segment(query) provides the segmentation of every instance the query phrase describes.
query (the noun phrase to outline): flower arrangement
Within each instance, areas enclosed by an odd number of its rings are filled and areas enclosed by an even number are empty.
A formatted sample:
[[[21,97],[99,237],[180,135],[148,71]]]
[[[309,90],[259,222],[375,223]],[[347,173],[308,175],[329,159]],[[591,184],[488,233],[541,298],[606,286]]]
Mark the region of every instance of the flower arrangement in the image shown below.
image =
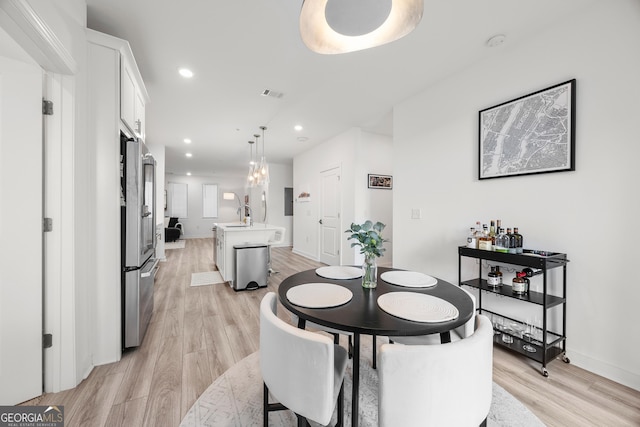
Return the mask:
[[[349,229],[344,232],[352,234],[346,240],[358,240],[351,243],[351,247],[359,246],[361,247],[360,252],[366,256],[364,257],[380,257],[385,250],[381,245],[388,240],[382,238],[381,231],[385,228],[385,224],[378,222],[374,223],[368,220],[362,224],[358,224],[352,223]]]

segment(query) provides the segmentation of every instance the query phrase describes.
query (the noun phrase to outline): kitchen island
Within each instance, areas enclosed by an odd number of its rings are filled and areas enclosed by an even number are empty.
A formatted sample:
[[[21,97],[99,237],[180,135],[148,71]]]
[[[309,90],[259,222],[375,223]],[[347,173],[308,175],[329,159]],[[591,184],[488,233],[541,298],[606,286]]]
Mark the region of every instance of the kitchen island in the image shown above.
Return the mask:
[[[284,227],[261,223],[255,223],[251,226],[238,222],[233,223],[214,223],[216,236],[215,257],[216,266],[225,281],[232,285],[235,278],[235,274],[234,263],[235,259],[234,246],[244,244],[276,244],[281,243],[284,239],[285,229]]]

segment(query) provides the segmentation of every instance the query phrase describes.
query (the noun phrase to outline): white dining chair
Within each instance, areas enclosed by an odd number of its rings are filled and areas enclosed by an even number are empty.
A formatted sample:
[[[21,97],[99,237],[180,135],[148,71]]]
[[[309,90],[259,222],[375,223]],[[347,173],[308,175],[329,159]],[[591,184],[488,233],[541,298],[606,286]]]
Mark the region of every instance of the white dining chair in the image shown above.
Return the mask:
[[[331,420],[337,402],[338,413],[336,426],[343,426],[344,400],[344,377],[347,360],[346,350],[336,345],[326,336],[294,327],[277,317],[277,299],[275,293],[269,292],[263,298],[260,305],[260,363],[264,384],[263,410],[264,426],[268,427],[268,412],[289,409],[297,415],[299,426],[308,425],[308,419],[326,426]],[[269,394],[277,399],[278,403],[269,403]]]
[[[427,345],[440,344],[441,342],[440,334],[429,334],[431,335],[409,336],[390,336],[388,340],[392,343],[397,343],[407,345]],[[452,342],[465,338],[473,334],[475,323],[475,316],[472,316],[467,322],[451,331],[450,334]],[[472,314],[476,312],[476,297],[466,289],[461,287],[462,290],[468,294],[471,299],[473,307]]]
[[[443,426],[454,427],[485,426],[492,399],[492,376],[493,330],[490,320],[485,315],[475,315],[475,332],[468,337],[458,341],[439,345],[409,345],[385,344],[381,346],[378,365],[379,381],[379,427]]]

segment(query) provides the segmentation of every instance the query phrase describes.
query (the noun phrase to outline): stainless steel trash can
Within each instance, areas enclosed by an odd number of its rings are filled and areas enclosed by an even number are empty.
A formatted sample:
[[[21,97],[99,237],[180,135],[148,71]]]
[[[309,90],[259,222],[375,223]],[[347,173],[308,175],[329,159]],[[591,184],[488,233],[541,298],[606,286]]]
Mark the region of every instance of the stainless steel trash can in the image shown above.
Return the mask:
[[[254,289],[267,286],[268,264],[268,244],[250,244],[234,245],[234,274],[233,289],[236,290]]]

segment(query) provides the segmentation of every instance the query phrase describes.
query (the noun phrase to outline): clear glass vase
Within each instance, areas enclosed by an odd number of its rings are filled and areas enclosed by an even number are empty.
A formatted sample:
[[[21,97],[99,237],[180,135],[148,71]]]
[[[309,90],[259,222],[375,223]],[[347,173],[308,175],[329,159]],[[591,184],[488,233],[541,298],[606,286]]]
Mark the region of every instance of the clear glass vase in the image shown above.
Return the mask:
[[[363,272],[362,280],[362,284],[363,288],[375,288],[377,285],[377,270],[376,255],[365,255],[365,260],[362,266],[362,274]]]

